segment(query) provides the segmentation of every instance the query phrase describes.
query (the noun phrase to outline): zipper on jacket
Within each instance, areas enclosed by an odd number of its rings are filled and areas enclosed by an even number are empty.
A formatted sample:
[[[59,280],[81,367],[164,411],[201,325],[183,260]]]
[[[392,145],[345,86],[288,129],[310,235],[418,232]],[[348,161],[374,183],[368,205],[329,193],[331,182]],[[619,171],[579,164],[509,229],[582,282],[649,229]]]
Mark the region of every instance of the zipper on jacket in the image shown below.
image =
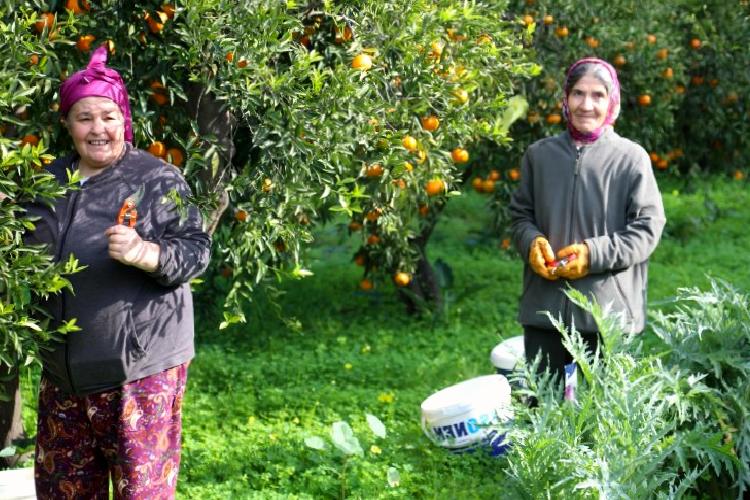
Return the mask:
[[[68,233],[74,217],[79,197],[79,193],[75,190],[71,195],[66,211],[66,215],[60,235],[59,241],[60,241],[55,257],[55,262],[59,262],[61,257]],[[72,374],[70,369],[69,352],[68,343],[65,341],[65,367],[70,386],[71,392],[75,393],[75,388],[73,382]],[[69,292],[63,288],[61,295],[61,309],[62,319],[66,317],[66,296]]]
[[[569,231],[567,241],[568,244],[572,244],[572,238],[574,233],[573,229],[575,212],[577,185],[581,166],[584,147],[576,147],[576,156],[574,172],[573,185],[571,196],[571,204],[569,222]],[[570,299],[565,295],[564,312],[563,317],[565,322],[572,324],[572,315],[570,312]]]

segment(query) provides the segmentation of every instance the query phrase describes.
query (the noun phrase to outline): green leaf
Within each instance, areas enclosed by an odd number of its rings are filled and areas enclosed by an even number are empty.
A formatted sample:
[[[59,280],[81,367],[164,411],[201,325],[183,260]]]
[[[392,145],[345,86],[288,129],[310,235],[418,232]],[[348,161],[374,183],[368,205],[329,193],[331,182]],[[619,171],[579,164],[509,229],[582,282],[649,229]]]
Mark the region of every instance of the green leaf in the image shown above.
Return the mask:
[[[508,105],[501,118],[499,130],[501,134],[506,135],[511,125],[520,118],[526,115],[528,108],[528,103],[525,97],[520,95],[517,95],[510,98]]]
[[[385,438],[387,433],[386,428],[382,421],[375,416],[370,414],[366,414],[366,419],[369,426],[371,430],[377,437],[381,438]]]
[[[305,437],[304,442],[307,447],[318,450],[326,450],[326,443],[320,436],[316,436]]]
[[[346,455],[363,455],[363,450],[358,439],[357,439],[348,423],[344,421],[337,421],[332,424],[331,435],[332,440],[335,446]]]
[[[387,480],[389,487],[394,488],[399,486],[400,482],[400,474],[398,470],[394,467],[390,466],[387,471]]]

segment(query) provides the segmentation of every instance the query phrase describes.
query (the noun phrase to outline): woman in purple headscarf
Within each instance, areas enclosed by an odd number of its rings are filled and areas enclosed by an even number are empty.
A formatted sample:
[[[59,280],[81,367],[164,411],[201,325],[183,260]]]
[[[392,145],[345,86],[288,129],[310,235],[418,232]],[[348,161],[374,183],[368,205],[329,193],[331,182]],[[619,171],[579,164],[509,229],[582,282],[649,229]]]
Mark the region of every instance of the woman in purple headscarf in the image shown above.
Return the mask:
[[[620,88],[615,69],[605,61],[586,57],[574,63],[567,71],[564,85],[563,108],[568,130],[556,136],[537,141],[528,148],[524,156],[520,183],[511,200],[511,229],[515,246],[526,259],[518,319],[523,326],[527,361],[532,361],[541,354],[540,372],[548,368],[562,379],[565,365],[572,362],[571,354],[562,346],[562,337],[544,312],[561,319],[567,328],[575,327],[581,334],[591,352],[596,352],[600,339],[593,317],[572,303],[563,292],[569,287],[575,288],[619,316],[626,331],[640,332],[644,328],[645,320],[648,258],[658,244],[665,221],[663,205],[647,153],[641,146],[619,135],[612,129],[620,111]]]
[[[76,258],[85,269],[69,277],[73,288],[51,297],[45,305],[52,319],[51,329],[74,320],[77,328],[42,352],[43,372],[40,384],[35,472],[38,498],[108,498],[110,480],[116,499],[173,498],[180,461],[181,407],[189,362],[194,355],[192,302],[189,281],[203,272],[209,260],[210,238],[203,230],[200,212],[188,202],[178,209],[173,201],[175,193],[186,201],[191,192],[178,169],[134,146],[128,92],[118,72],[106,66],[107,50],[102,46],[93,53],[88,67],[72,75],[60,88],[60,107],[63,123],[72,137],[76,152],[53,162],[48,169],[64,185],[70,171],[79,173],[80,185],[55,202],[55,206],[33,205],[28,209],[40,219],[29,239],[47,244],[56,262]]]

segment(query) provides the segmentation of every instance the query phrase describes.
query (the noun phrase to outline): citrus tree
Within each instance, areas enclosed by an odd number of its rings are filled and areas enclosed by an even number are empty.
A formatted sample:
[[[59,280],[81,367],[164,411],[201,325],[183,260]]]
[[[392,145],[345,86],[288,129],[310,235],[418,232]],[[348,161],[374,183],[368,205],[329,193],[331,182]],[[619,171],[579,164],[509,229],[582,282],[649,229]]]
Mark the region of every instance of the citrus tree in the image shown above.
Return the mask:
[[[648,151],[654,168],[662,175],[684,175],[697,172],[712,172],[733,176],[738,180],[746,179],[750,159],[747,141],[750,107],[748,73],[744,70],[750,62],[742,40],[750,38],[750,8],[745,1],[737,3],[678,0],[667,2],[630,0],[573,2],[557,0],[513,0],[508,7],[508,15],[518,20],[518,29],[527,31],[533,37],[528,48],[542,68],[539,77],[520,83],[529,105],[526,117],[512,126],[511,133],[514,140],[511,150],[499,149],[492,145],[481,149],[481,161],[488,169],[506,173],[501,184],[484,189],[487,173],[478,173],[471,185],[480,192],[495,192],[492,203],[499,231],[503,231],[507,221],[507,204],[522,153],[533,141],[562,132],[566,128],[562,113],[562,89],[566,67],[582,57],[595,56],[610,62],[617,70],[622,89],[622,110],[615,127],[620,134],[638,142]]]
[[[428,239],[443,207],[467,176],[474,143],[507,143],[509,126],[523,108],[523,102],[513,98],[516,83],[537,69],[526,57],[522,34],[502,14],[506,2],[402,1],[298,2],[189,0],[176,4],[148,1],[29,0],[13,6],[0,2],[4,47],[14,47],[2,83],[22,95],[22,101],[9,101],[1,118],[8,157],[24,159],[17,176],[2,172],[9,192],[32,192],[39,172],[43,144],[56,156],[73,148],[59,121],[57,88],[68,75],[85,66],[92,50],[104,43],[110,52],[108,64],[122,73],[130,94],[136,145],[180,167],[194,190],[194,201],[205,210],[207,227],[214,235],[214,257],[206,288],[225,291],[225,325],[244,320],[243,308],[258,287],[279,278],[301,278],[310,274],[305,250],[316,224],[337,223],[362,245],[353,260],[364,267],[361,288],[370,289],[391,282],[413,292],[403,296],[428,301],[440,298],[426,251]],[[12,334],[24,339],[14,358],[1,361],[8,367],[34,353],[41,336],[15,326]],[[10,283],[8,294],[19,294],[19,285]],[[62,190],[46,185],[51,197]],[[20,238],[21,226],[14,228],[13,237]],[[31,279],[32,270],[26,267],[24,277]],[[66,283],[57,277],[57,290]],[[18,238],[15,245],[27,252]]]
[[[50,202],[65,191],[50,175],[45,173],[41,167],[52,159],[46,152],[44,142],[25,129],[25,120],[34,101],[56,84],[38,68],[50,58],[41,59],[44,42],[33,34],[34,17],[17,16],[10,22],[0,24],[0,50],[4,55],[0,64],[0,215],[0,343],[0,435],[2,439],[2,449],[9,447],[14,439],[21,437],[23,430],[19,424],[21,406],[18,383],[18,369],[34,362],[38,344],[75,329],[74,322],[63,325],[54,332],[48,330],[46,318],[38,306],[39,302],[70,284],[65,276],[79,268],[74,260],[56,265],[44,249],[23,239],[24,233],[35,224],[25,213],[22,207],[27,202]]]

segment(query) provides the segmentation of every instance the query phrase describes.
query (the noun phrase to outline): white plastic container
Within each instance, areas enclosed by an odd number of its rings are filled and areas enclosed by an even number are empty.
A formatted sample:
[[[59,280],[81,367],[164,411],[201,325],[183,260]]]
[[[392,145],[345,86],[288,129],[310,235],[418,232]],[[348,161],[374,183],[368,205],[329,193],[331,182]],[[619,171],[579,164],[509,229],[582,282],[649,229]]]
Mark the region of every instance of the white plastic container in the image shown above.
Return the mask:
[[[498,374],[501,374],[507,377],[513,372],[519,362],[523,360],[525,356],[524,339],[522,335],[509,338],[503,341],[494,348],[491,352],[490,359]]]
[[[512,418],[511,399],[511,390],[507,380],[503,375],[496,374],[473,378],[441,390],[428,397],[421,405],[423,432],[436,444],[455,452],[467,451],[475,448],[479,445],[491,445],[493,455],[502,454],[507,446],[503,435],[498,434],[497,430],[489,428],[490,425],[504,422]]]

